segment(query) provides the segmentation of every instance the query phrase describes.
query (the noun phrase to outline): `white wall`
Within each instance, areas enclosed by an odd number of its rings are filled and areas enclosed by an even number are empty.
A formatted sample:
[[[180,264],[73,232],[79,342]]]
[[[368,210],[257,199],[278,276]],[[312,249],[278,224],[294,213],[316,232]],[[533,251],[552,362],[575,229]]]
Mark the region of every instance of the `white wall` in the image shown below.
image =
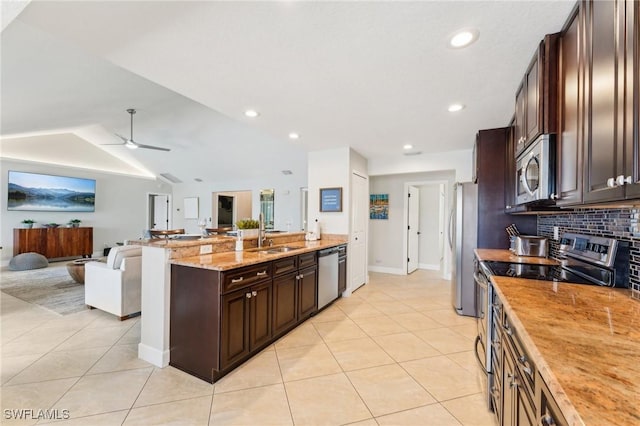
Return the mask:
[[[201,182],[174,184],[173,189],[174,204],[173,215],[173,223],[175,228],[185,228],[185,232],[192,233],[199,233],[196,219],[184,219],[181,209],[183,197],[199,197],[199,217],[212,217],[212,192],[218,192],[251,191],[252,207],[252,218],[257,219],[260,212],[260,205],[259,194],[261,189],[274,189],[274,229],[279,230],[287,230],[286,222],[291,222],[291,231],[301,230],[300,209],[300,188],[307,186],[307,173],[306,168],[302,174],[286,175],[279,174],[271,176],[266,176],[259,180],[242,180],[223,182]]]
[[[349,234],[350,180],[351,176],[350,165],[350,148],[344,147],[328,150],[309,152],[308,157],[308,216],[309,230],[317,218],[321,225],[321,232],[333,234]],[[319,212],[319,189],[338,187],[343,188],[342,197],[342,212]]]
[[[376,271],[401,274],[406,273],[404,239],[406,214],[404,210],[405,184],[409,183],[419,186],[428,182],[435,182],[446,181],[451,188],[455,180],[455,170],[442,170],[431,172],[398,174],[379,176],[370,176],[370,193],[381,194],[385,193],[389,194],[389,220],[370,220],[368,241],[369,247],[369,270]],[[421,224],[430,218],[423,218],[421,210]],[[436,221],[440,220],[437,213],[432,220]]]
[[[149,179],[97,172],[90,170],[37,163],[1,159],[0,164],[0,206],[2,213],[0,221],[0,232],[2,251],[2,263],[7,262],[13,255],[13,228],[21,227],[21,221],[28,218],[36,220],[36,227],[49,222],[65,224],[73,217],[82,220],[81,226],[93,227],[94,254],[101,255],[105,245],[112,246],[117,242],[141,238],[147,222],[147,193],[172,193],[171,186],[162,182]],[[95,212],[51,212],[7,211],[7,179],[9,170],[87,178],[96,180],[96,203]]]
[[[369,160],[368,164],[369,175],[373,176],[399,174],[432,172],[439,172],[445,170],[455,170],[455,180],[461,182],[471,181],[472,177],[472,166],[473,150],[459,150],[441,153],[429,154],[425,154],[409,157],[401,155],[396,157],[388,157]]]

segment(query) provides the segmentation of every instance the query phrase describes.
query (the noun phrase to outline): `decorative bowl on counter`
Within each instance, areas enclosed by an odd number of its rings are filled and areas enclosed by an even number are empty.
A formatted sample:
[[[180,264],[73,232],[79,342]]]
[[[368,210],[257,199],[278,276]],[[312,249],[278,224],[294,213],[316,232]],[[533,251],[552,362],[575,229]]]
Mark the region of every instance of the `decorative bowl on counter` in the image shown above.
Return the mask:
[[[43,224],[43,227],[48,228],[56,228],[60,226],[59,224],[55,223],[46,223],[48,224]]]

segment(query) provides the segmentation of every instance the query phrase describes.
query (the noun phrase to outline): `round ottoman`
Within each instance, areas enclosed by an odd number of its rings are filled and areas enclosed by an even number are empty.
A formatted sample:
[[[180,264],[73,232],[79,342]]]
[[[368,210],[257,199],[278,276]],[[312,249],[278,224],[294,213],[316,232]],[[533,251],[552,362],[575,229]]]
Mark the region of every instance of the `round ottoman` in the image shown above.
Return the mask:
[[[49,264],[46,257],[38,253],[33,252],[29,252],[16,255],[10,260],[9,265],[9,269],[17,271],[30,270],[35,269],[46,268]]]

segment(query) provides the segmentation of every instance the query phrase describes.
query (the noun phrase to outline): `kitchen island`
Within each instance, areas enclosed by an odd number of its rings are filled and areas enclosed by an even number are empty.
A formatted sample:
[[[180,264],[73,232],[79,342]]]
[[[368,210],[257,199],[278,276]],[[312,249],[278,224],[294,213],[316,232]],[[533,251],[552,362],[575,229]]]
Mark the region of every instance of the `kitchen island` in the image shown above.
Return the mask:
[[[326,238],[318,241],[294,241],[278,246],[258,248],[235,252],[224,252],[176,259],[171,261],[170,326],[170,365],[209,382],[214,382],[240,365],[318,311],[318,250],[345,245],[346,239]],[[339,272],[336,268],[335,295],[338,298]]]
[[[564,283],[508,277],[492,276],[491,282],[509,320],[567,423],[571,425],[615,425],[640,424],[640,330],[637,325],[640,321],[640,304],[628,289],[615,289],[596,286]],[[475,252],[479,260],[513,261],[504,257],[513,256],[506,250],[479,250]],[[521,261],[539,260],[554,263],[553,259],[527,258]]]

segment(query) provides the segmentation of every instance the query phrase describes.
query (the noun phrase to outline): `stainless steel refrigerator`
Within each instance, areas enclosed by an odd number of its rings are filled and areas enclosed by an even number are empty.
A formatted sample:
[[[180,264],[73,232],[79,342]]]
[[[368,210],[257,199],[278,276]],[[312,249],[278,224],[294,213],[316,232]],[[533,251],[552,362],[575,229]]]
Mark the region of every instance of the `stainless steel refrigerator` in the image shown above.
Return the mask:
[[[465,183],[455,183],[453,190],[453,205],[449,218],[449,245],[451,249],[453,259],[452,264],[452,304],[458,315],[477,316],[475,304],[474,255],[474,250],[477,246],[478,208],[478,186],[470,182]]]

